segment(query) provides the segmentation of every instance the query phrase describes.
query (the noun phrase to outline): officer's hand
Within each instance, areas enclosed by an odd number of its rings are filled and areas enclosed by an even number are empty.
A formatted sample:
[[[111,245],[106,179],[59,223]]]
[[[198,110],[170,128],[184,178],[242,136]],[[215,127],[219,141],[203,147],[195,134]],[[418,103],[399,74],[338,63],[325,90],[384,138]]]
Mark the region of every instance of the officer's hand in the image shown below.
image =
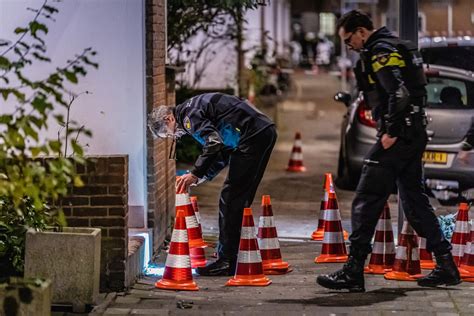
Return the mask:
[[[184,176],[177,177],[176,182],[176,186],[178,194],[179,193],[188,192],[190,185],[196,183],[198,180],[198,178],[192,174],[191,173],[187,173],[187,174],[182,175]]]
[[[383,134],[382,137],[381,142],[384,149],[387,149],[391,147],[396,142],[397,138],[398,137],[391,137],[387,134]]]

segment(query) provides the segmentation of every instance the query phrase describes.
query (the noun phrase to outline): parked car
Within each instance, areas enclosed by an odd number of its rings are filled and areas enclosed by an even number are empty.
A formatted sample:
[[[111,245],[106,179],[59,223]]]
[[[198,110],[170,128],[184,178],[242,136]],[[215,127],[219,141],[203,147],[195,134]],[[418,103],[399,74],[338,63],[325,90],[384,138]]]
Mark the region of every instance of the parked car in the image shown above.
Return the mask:
[[[457,154],[471,124],[471,120],[474,115],[474,75],[472,71],[437,65],[425,65],[425,72],[428,80],[427,91],[427,109],[428,121],[427,132],[430,139],[424,155],[426,183],[432,194],[443,204],[450,204],[457,201],[461,194],[465,196],[474,196],[474,153],[469,151],[468,163],[457,159]],[[354,189],[359,179],[364,157],[376,139],[375,121],[373,121],[371,111],[366,105],[361,93],[353,100],[348,93],[340,92],[336,94],[335,99],[347,105],[347,111],[343,118],[341,129],[341,140],[336,185],[341,188],[348,189]],[[452,91],[459,96],[457,100],[446,98]]]
[[[460,36],[458,37],[427,37],[419,39],[419,47],[424,61],[428,64],[434,64],[438,65],[458,68],[466,70],[474,71],[474,37],[468,36]]]

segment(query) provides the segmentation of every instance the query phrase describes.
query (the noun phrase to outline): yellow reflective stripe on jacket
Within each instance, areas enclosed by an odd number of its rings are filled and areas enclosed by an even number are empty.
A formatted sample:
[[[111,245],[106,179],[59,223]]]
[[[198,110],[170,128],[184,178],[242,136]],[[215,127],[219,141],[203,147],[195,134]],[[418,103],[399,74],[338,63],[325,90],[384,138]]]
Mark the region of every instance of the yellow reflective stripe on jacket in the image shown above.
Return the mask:
[[[369,73],[368,78],[369,84],[375,84],[376,83],[375,80],[374,81],[372,77]]]
[[[374,72],[377,72],[384,67],[389,66],[405,67],[406,65],[400,54],[396,53],[392,53],[385,57],[389,60],[384,63],[383,64],[378,61],[377,56],[373,56],[372,59],[373,60],[372,67]]]

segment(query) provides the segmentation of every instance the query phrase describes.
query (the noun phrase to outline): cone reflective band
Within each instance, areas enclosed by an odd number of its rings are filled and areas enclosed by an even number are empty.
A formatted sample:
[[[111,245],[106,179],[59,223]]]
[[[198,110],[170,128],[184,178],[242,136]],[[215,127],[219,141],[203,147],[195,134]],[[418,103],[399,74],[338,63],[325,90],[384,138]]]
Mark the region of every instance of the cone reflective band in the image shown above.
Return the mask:
[[[463,280],[465,281],[474,282],[474,225],[471,225],[470,238],[466,245],[464,254],[463,259],[459,268],[460,273]]]
[[[336,195],[334,192],[329,192],[327,208],[325,212],[324,227],[324,237],[321,251],[321,255],[315,258],[315,263],[342,262],[347,262],[347,252],[344,240],[342,226]]]
[[[191,203],[196,217],[198,223],[202,230],[201,224],[201,220],[200,216],[199,209],[197,201],[197,196],[190,196]]]
[[[328,192],[333,191],[332,174],[330,173],[326,173],[325,176],[323,184],[323,198],[321,201],[319,214],[318,221],[318,225],[316,230],[312,233],[311,237],[313,240],[322,241],[324,236],[324,214],[326,207],[328,199]]]
[[[259,220],[258,236],[258,243],[260,250],[264,272],[264,274],[284,274],[292,271],[288,263],[283,261],[282,259],[279,242],[275,225],[271,203],[269,194],[262,196],[262,215]]]
[[[404,221],[402,232],[399,238],[399,244],[396,251],[395,261],[391,271],[384,274],[385,279],[404,281],[414,281],[418,278],[422,277],[419,257],[419,253],[417,239],[412,228],[407,221]]]
[[[262,261],[256,237],[252,211],[250,208],[245,208],[243,214],[241,234],[236,271],[234,277],[227,281],[226,286],[266,286],[272,283],[263,273],[263,268]]]
[[[198,203],[197,198],[197,196],[191,196],[190,198],[193,210],[196,217],[197,223],[198,221],[199,228],[201,232],[201,237],[202,235],[202,229],[201,220]],[[208,245],[203,239],[204,246],[207,247]]]
[[[460,203],[458,213],[456,219],[455,228],[451,240],[452,248],[451,253],[452,251],[453,258],[457,266],[460,266],[464,253],[465,246],[469,238],[469,216],[468,218],[469,207],[467,203]]]
[[[178,210],[176,214],[175,224],[173,229],[169,252],[166,259],[165,270],[162,279],[156,282],[155,286],[160,289],[173,290],[190,290],[194,291],[199,289],[198,288],[192,277],[191,264],[190,259],[186,224],[183,210]]]
[[[192,247],[202,247],[206,246],[206,245],[202,238],[202,233],[193,209],[190,198],[188,193],[176,193],[176,211],[183,210],[185,215],[187,228],[188,232],[189,245],[192,249]]]
[[[426,238],[420,237],[419,236],[419,241],[420,261],[420,265],[422,269],[434,269],[436,265],[434,263],[432,254],[426,249]]]
[[[301,134],[297,131],[295,135],[295,140],[290,157],[287,169],[285,170],[292,172],[302,172],[306,171],[306,169],[303,165],[302,143],[301,138]]]
[[[368,266],[364,270],[365,273],[374,274],[383,274],[392,270],[395,258],[395,249],[393,232],[389,206],[386,202],[383,211],[377,223],[373,247]]]

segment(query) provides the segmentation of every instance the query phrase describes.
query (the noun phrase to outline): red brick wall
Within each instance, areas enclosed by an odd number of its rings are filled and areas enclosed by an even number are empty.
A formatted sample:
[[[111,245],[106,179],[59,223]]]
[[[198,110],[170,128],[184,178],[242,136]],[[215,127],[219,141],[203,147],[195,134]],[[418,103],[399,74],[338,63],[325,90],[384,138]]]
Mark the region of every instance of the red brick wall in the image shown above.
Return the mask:
[[[171,144],[169,140],[154,140],[148,131],[147,138],[147,170],[148,192],[148,227],[153,228],[154,242],[153,240],[154,252],[157,252],[159,248],[166,236],[170,223],[169,217],[172,212],[170,207],[174,208],[174,192],[171,195],[170,190],[174,191],[174,180],[170,181],[174,176],[174,161],[168,161],[169,148]],[[167,104],[170,105],[174,103],[171,97],[167,97],[166,88],[165,63],[166,54],[165,41],[165,7],[164,0],[146,0],[145,7],[146,12],[145,16],[146,36],[146,93],[147,113],[150,113],[154,107]]]
[[[61,200],[68,225],[72,227],[94,227],[101,228],[101,267],[100,288],[101,292],[108,291],[122,291],[125,285],[125,270],[128,253],[128,155],[106,156],[89,157],[86,166],[77,166],[77,171],[85,185],[80,188],[74,187],[69,195]]]

